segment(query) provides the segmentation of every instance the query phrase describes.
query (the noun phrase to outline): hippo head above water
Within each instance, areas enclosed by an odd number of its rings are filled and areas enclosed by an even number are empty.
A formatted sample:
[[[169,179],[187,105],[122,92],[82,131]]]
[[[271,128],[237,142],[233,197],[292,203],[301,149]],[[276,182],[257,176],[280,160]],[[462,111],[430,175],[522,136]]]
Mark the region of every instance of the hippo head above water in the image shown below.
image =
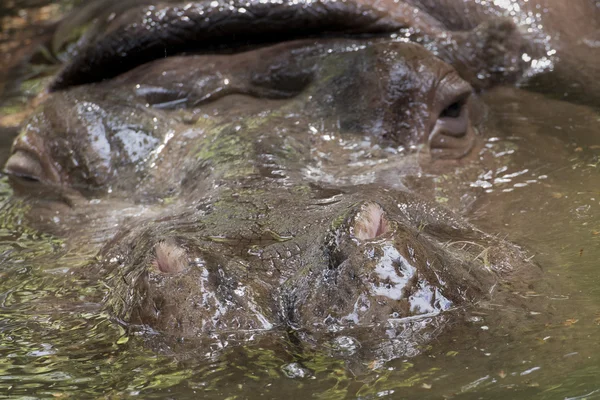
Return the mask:
[[[181,182],[198,174],[198,161],[204,165],[208,160],[194,155],[207,145],[205,118],[221,126],[221,130],[252,129],[265,136],[269,135],[262,121],[276,121],[278,144],[270,138],[261,147],[272,146],[275,154],[289,135],[301,143],[306,141],[307,125],[313,124],[312,130],[329,130],[332,137],[349,138],[366,136],[381,145],[407,148],[424,145],[433,158],[458,159],[468,154],[475,145],[476,136],[472,121],[471,86],[451,67],[418,45],[401,42],[329,39],[320,41],[296,41],[229,55],[203,55],[175,56],[142,65],[111,80],[56,92],[34,114],[15,143],[5,170],[10,174],[45,184],[93,189],[111,186],[124,188],[131,195],[132,185],[123,176],[129,176],[143,187],[155,170],[162,176],[170,170],[176,171],[177,181],[169,181],[170,188],[183,189]],[[283,166],[292,162],[304,165],[310,155],[300,150],[293,154],[286,154],[279,163]],[[256,163],[252,156],[268,149],[252,149],[240,163]],[[150,157],[157,163],[167,159],[170,167],[146,168]],[[178,152],[177,158],[157,157],[157,147],[164,151]],[[188,167],[174,163],[184,162],[189,165],[192,158],[197,162]],[[145,189],[160,193],[160,188]]]
[[[210,2],[184,3],[110,2],[54,81],[51,90],[24,125],[4,169],[20,192],[30,196],[33,222],[71,239],[74,246],[101,244],[98,260],[83,273],[107,283],[106,305],[119,321],[146,326],[175,337],[204,338],[216,333],[251,332],[281,328],[314,333],[358,329],[380,329],[379,337],[408,339],[389,327],[409,324],[415,317],[432,318],[505,291],[496,283],[537,271],[514,245],[485,234],[444,209],[405,189],[402,177],[435,163],[464,159],[476,152],[483,110],[474,91],[514,79],[524,70],[522,51],[532,48],[509,19],[487,19],[471,29],[451,31],[440,21],[407,3],[347,1],[269,2],[253,1],[246,4]]]

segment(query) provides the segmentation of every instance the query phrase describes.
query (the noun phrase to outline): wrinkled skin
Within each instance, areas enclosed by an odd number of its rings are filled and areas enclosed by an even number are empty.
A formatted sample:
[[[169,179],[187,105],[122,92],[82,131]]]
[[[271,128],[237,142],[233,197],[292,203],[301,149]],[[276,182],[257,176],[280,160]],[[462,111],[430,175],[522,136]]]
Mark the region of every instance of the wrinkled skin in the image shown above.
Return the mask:
[[[472,160],[483,134],[478,128],[485,111],[477,99],[477,90],[522,79],[530,66],[524,53],[540,57],[546,47],[492,7],[472,9],[458,19],[459,2],[446,2],[439,10],[426,2],[331,2],[236,5],[233,9],[204,2],[187,4],[163,3],[148,8],[149,2],[111,3],[74,50],[71,59],[53,83],[50,94],[25,123],[5,168],[18,192],[32,203],[31,221],[42,229],[69,238],[70,246],[97,246],[99,260],[80,273],[107,284],[106,308],[122,323],[147,326],[169,337],[211,339],[217,334],[248,334],[279,329],[295,329],[306,341],[328,332],[365,329],[374,338],[397,340],[403,346],[380,350],[392,357],[415,353],[417,345],[434,337],[452,314],[483,300],[519,304],[515,292],[527,291],[539,271],[516,246],[479,231],[449,211],[406,189],[405,180],[427,169],[446,168]],[[97,9],[93,7],[73,16],[58,28],[54,48],[61,49],[61,31],[83,23]],[[579,24],[580,34],[595,23],[595,9]],[[389,35],[403,29],[421,46]],[[556,15],[544,14],[551,29],[562,32]]]

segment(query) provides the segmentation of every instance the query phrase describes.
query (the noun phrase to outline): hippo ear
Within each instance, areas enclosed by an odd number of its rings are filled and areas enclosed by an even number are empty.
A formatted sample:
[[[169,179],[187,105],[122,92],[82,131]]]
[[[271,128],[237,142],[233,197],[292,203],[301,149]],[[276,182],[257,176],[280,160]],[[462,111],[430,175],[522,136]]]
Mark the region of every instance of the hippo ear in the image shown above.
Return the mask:
[[[176,274],[182,272],[187,266],[189,262],[187,252],[180,246],[171,240],[167,240],[158,243],[154,248],[155,256],[152,265],[157,271],[166,274]]]
[[[363,205],[355,217],[353,228],[353,233],[356,238],[360,240],[372,240],[389,232],[391,228],[388,220],[385,215],[384,211],[380,205],[376,203],[371,202]]]

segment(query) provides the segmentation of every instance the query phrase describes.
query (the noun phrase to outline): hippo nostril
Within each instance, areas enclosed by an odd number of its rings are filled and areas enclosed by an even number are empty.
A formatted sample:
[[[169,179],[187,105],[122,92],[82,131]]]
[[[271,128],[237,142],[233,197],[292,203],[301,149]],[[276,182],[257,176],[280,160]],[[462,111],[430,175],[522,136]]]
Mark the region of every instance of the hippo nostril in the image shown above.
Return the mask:
[[[356,238],[362,240],[367,240],[374,239],[390,231],[390,225],[388,221],[385,217],[385,212],[377,203],[368,203],[363,206],[355,218],[354,229],[353,231]]]
[[[162,241],[157,244],[154,249],[155,255],[154,259],[152,263],[153,267],[159,271],[166,274],[175,274],[183,271],[188,263],[188,259],[186,251],[181,247],[170,241]]]

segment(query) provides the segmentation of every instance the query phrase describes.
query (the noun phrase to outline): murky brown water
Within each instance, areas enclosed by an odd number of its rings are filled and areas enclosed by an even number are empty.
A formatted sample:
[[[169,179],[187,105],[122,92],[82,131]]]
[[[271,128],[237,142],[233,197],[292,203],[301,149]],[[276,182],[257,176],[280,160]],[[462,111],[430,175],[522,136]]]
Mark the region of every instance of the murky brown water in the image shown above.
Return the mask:
[[[297,351],[286,337],[258,339],[242,347],[224,348],[219,356],[181,361],[156,353],[138,337],[129,337],[100,310],[99,303],[105,288],[88,286],[67,273],[68,268],[86,264],[91,255],[67,253],[59,239],[33,231],[23,222],[23,204],[7,200],[12,192],[5,178],[0,180],[0,398],[282,398],[377,398],[600,399],[600,286],[596,284],[600,278],[600,110],[547,99],[540,95],[509,88],[495,90],[483,96],[490,109],[485,128],[486,142],[478,160],[440,174],[423,175],[417,186],[427,188],[437,201],[459,211],[483,230],[504,236],[524,247],[544,269],[548,291],[528,294],[532,302],[550,303],[544,315],[521,309],[512,309],[489,303],[471,315],[472,326],[453,328],[415,358],[388,362],[354,362],[351,355],[336,357],[318,352]],[[4,157],[24,100],[20,97],[6,102],[1,110],[0,158]],[[69,8],[66,1],[44,10],[50,16]],[[14,1],[0,11],[7,16],[17,9]],[[36,75],[24,84],[35,92]],[[18,14],[27,26],[27,14]],[[335,151],[335,142],[327,145]]]

